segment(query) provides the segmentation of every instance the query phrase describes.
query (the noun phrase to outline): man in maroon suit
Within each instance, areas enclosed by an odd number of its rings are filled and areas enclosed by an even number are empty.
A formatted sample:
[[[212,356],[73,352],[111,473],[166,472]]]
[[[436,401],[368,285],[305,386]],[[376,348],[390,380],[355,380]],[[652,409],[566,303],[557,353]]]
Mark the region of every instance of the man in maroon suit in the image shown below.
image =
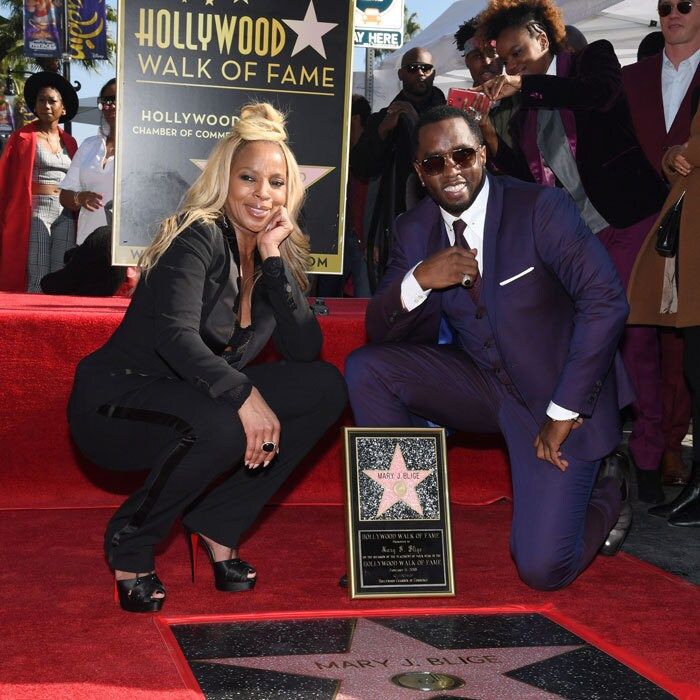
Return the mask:
[[[664,153],[671,146],[684,143],[688,139],[691,116],[693,95],[700,90],[700,2],[662,0],[658,7],[665,46],[663,52],[623,68],[623,82],[638,139],[646,156],[659,173],[663,174],[661,164]],[[661,332],[663,431],[665,442],[665,451],[661,463],[666,483],[684,483],[687,478],[687,471],[681,460],[681,441],[686,434],[690,417],[690,399],[683,374],[682,364],[683,350],[682,339],[672,330]],[[657,464],[638,463],[637,467],[648,470],[649,479],[658,479]]]

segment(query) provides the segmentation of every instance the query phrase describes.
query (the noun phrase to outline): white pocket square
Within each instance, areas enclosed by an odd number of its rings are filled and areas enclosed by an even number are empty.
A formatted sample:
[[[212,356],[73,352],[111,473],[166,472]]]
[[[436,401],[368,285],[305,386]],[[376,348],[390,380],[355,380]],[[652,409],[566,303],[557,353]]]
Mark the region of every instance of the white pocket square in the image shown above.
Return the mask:
[[[507,279],[500,282],[499,285],[504,286],[528,274],[534,270],[534,266],[532,266]]]

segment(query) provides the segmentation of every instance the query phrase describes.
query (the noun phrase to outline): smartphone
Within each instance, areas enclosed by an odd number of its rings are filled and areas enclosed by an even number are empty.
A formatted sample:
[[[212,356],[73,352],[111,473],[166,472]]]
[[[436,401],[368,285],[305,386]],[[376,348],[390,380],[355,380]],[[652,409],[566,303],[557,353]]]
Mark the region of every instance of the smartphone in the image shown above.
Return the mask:
[[[483,93],[463,88],[450,88],[448,92],[447,101],[448,105],[453,106],[461,110],[472,112],[479,119],[484,115],[488,113],[491,107],[491,100]]]

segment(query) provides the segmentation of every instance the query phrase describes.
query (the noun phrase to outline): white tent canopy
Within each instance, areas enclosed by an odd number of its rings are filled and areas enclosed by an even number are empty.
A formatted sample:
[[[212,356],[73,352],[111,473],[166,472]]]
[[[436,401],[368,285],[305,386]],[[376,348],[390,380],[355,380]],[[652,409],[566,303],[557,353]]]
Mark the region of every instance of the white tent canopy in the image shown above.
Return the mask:
[[[485,0],[457,0],[444,13],[400,49],[385,58],[380,68],[374,72],[373,110],[377,110],[388,103],[401,88],[396,73],[403,54],[411,48],[420,46],[429,50],[437,69],[435,84],[446,92],[451,87],[463,87],[471,82],[462,57],[454,43],[454,33],[464,21],[478,14],[486,5]],[[656,0],[627,0],[620,2],[613,0],[558,0],[567,24],[573,24],[579,28],[590,42],[604,38],[612,42],[623,65],[636,61],[637,47],[642,38],[655,28],[655,24],[658,20]],[[356,77],[354,92],[364,92],[364,73],[358,73]]]

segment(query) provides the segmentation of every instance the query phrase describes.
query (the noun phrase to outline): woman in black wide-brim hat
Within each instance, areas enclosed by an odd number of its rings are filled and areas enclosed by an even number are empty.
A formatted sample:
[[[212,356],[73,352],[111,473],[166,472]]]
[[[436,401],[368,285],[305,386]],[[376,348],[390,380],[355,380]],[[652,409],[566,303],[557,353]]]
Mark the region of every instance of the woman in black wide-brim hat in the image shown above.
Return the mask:
[[[62,266],[64,252],[75,244],[75,224],[73,214],[59,204],[59,183],[63,180],[77,146],[76,140],[59,127],[59,122],[70,121],[77,113],[78,99],[75,89],[59,73],[41,72],[31,76],[25,84],[24,95],[26,103],[36,116],[36,120],[12,134],[0,160],[0,285],[1,291],[40,292],[39,282],[44,275]]]

